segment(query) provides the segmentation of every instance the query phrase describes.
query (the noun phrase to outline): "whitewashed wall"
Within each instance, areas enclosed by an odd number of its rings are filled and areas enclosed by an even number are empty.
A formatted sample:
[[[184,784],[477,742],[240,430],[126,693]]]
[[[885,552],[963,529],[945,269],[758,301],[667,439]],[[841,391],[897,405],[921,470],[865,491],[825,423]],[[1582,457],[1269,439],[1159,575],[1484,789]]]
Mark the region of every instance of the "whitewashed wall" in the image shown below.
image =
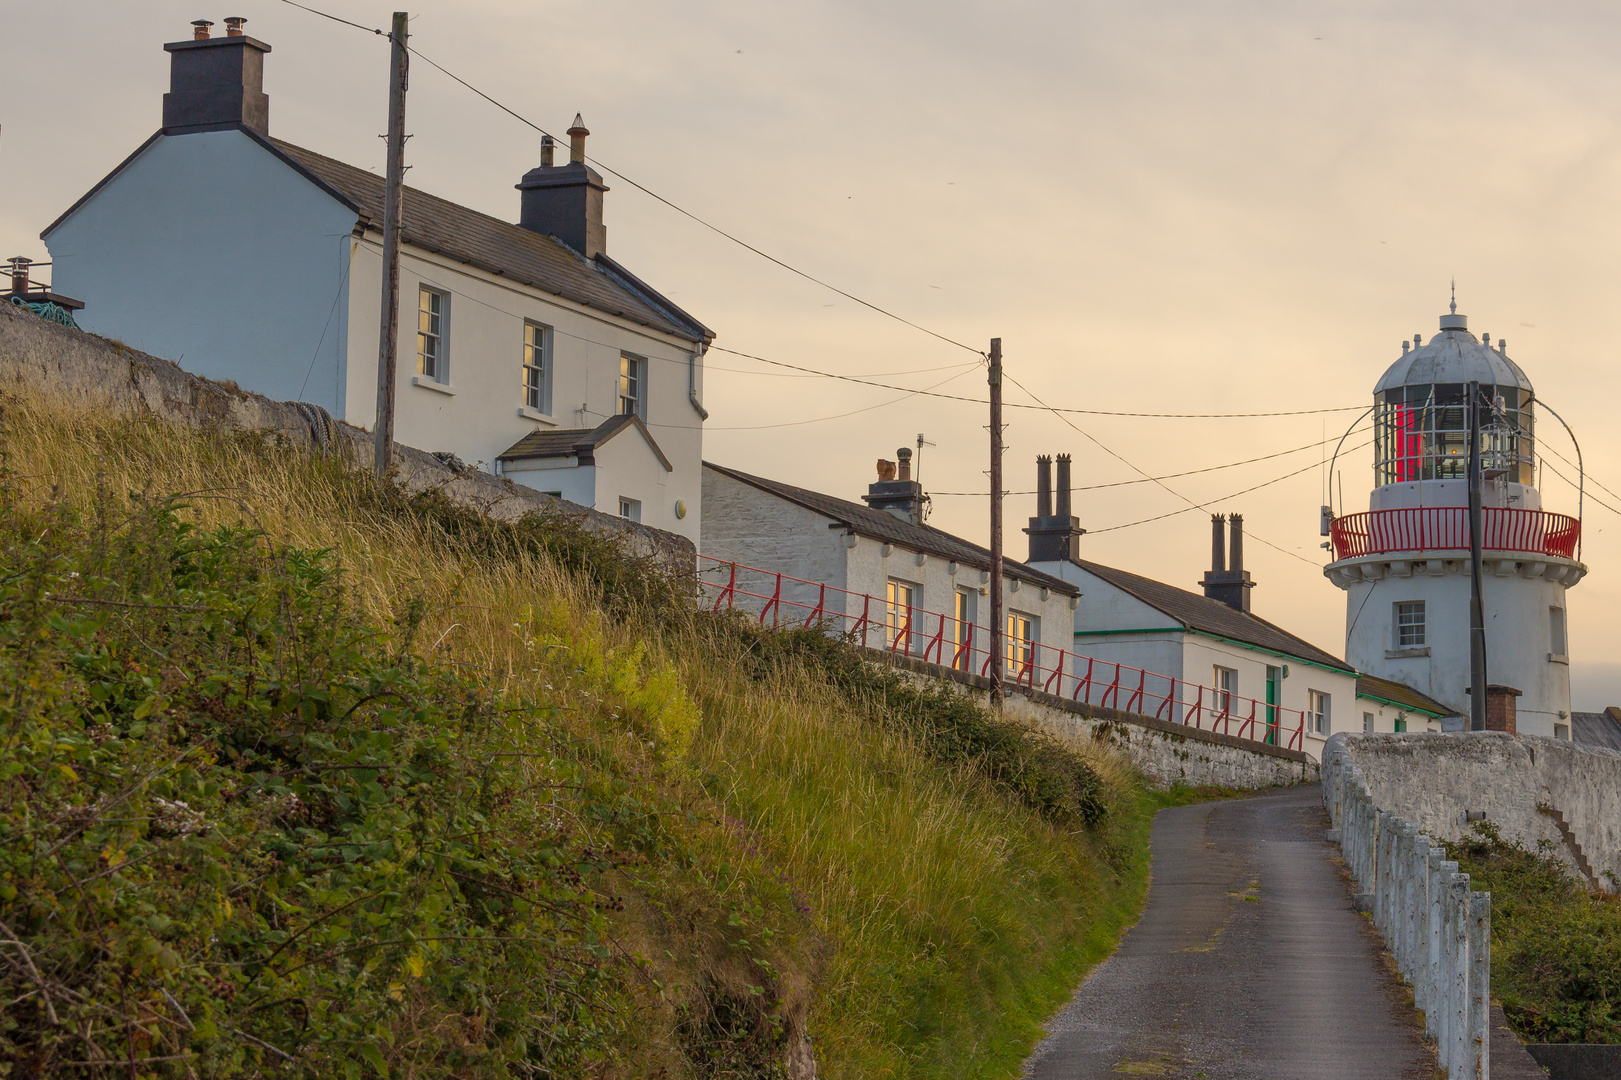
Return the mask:
[[[55,290],[87,303],[76,319],[83,328],[180,364],[185,369],[210,378],[231,381],[276,400],[307,400],[345,416],[344,344],[351,308],[345,275],[355,214],[306,180],[240,130],[227,130],[159,138],[46,238]]]
[[[450,450],[470,464],[481,461],[487,469],[499,454],[533,430],[594,428],[617,413],[617,383],[622,352],[646,358],[647,406],[644,422],[675,469],[667,474],[655,460],[647,471],[617,474],[608,459],[572,478],[569,490],[589,491],[597,509],[614,512],[618,495],[642,491],[642,522],[698,540],[702,532],[702,420],[688,398],[691,343],[647,328],[631,328],[561,298],[539,295],[513,283],[407,246],[402,256],[396,435],[400,441],[432,451]],[[371,235],[358,245],[352,271],[352,331],[348,341],[352,423],[368,426],[374,421],[378,310],[382,263],[379,243]],[[418,294],[423,285],[450,294],[446,319],[448,387],[427,386],[416,372]],[[536,416],[523,409],[522,351],[525,320],[553,327],[551,414]],[[686,517],[676,517],[676,501],[686,503]],[[631,437],[622,433],[609,446]]]
[[[1353,583],[1347,591],[1347,661],[1358,669],[1407,684],[1466,715],[1469,707],[1469,578],[1464,565],[1439,576],[1416,573]],[[1569,724],[1569,663],[1551,659],[1549,607],[1566,607],[1567,588],[1558,583],[1511,574],[1503,576],[1488,572],[1483,583],[1489,681],[1515,687],[1524,693],[1517,701],[1520,733],[1553,737],[1556,724]],[[1395,646],[1393,603],[1423,599],[1426,605],[1427,656],[1389,657]]]

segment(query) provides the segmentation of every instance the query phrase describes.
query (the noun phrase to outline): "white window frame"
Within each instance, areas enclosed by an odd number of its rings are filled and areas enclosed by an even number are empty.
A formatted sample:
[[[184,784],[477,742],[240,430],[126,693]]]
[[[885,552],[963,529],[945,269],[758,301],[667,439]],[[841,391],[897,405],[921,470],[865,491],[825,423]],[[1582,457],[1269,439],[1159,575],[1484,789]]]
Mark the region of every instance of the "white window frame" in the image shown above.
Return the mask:
[[[1307,711],[1310,732],[1325,737],[1332,732],[1332,715],[1331,694],[1313,689],[1308,689]]]
[[[1213,665],[1213,709],[1219,713],[1230,711],[1232,698],[1237,694],[1238,671],[1235,669],[1219,665]]]
[[[616,415],[633,415],[647,421],[647,382],[648,362],[645,358],[626,353],[620,353],[620,370],[616,379]],[[627,408],[627,402],[631,404],[632,408]]]
[[[641,522],[642,501],[623,496],[619,496],[618,501],[619,516],[626,519],[637,522]]]
[[[522,407],[529,412],[548,416],[552,415],[552,363],[553,327],[531,320],[525,320],[523,330],[522,361]]]
[[[1396,601],[1393,606],[1394,647],[1398,649],[1421,648],[1428,646],[1427,633],[1427,605],[1425,600],[1412,600],[1408,601]]]
[[[417,331],[417,373],[420,377],[442,384],[449,384],[448,332],[450,293],[421,283],[419,289]],[[434,342],[432,371],[428,370],[428,354],[426,343],[429,338]],[[433,313],[427,305],[430,297],[438,300],[438,311]],[[424,321],[438,320],[432,329],[424,329]]]
[[[904,643],[904,652],[910,653],[917,638],[916,614],[922,589],[920,584],[890,577],[886,582],[885,647],[893,648],[898,638],[904,633],[907,639]]]
[[[1375,714],[1371,712],[1363,712],[1363,731],[1370,734],[1376,730]]]
[[[1039,618],[1031,614],[1014,610],[1006,612],[1004,634],[1004,663],[1008,678],[1020,678],[1027,663],[1033,669],[1037,661],[1039,636]]]

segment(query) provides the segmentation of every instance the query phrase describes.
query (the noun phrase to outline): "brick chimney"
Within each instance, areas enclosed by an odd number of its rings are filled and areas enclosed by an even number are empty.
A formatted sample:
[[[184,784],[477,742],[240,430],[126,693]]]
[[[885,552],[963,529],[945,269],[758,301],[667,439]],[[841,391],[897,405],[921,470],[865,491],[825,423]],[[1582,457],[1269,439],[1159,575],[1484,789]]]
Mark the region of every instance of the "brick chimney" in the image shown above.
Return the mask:
[[[897,463],[881,459],[877,462],[879,481],[870,485],[868,493],[861,498],[872,508],[885,511],[898,518],[915,525],[922,525],[925,515],[925,508],[929,500],[922,490],[920,482],[912,479],[911,468],[913,450],[907,446],[897,449]]]
[[[1029,537],[1029,563],[1077,560],[1079,556],[1078,543],[1085,530],[1079,527],[1078,518],[1071,516],[1071,459],[1069,454],[1058,454],[1057,459],[1057,484],[1055,493],[1052,475],[1053,458],[1045,455],[1037,456],[1037,515],[1031,518],[1025,531]]]
[[[268,98],[262,89],[264,56],[272,50],[268,44],[246,35],[242,28],[246,20],[235,16],[225,21],[229,24],[226,37],[211,37],[207,20],[194,21],[194,38],[163,45],[171,57],[171,88],[163,97],[162,129],[166,136],[243,126],[268,136]]]
[[[1226,518],[1219,514],[1212,516],[1212,569],[1206,573],[1201,582],[1205,597],[1219,601],[1246,614],[1251,612],[1250,593],[1254,586],[1249,574],[1243,568],[1243,546],[1242,515],[1234,514]],[[1224,525],[1230,525],[1230,542],[1224,542]]]
[[[1517,698],[1523,694],[1519,689],[1499,684],[1488,684],[1487,689],[1486,729],[1490,731],[1502,731],[1512,734],[1517,734]]]
[[[527,172],[516,187],[521,193],[520,226],[554,237],[589,259],[605,252],[605,227],[603,223],[603,193],[607,190],[600,175],[585,163],[585,138],[590,134],[578,113],[568,131],[570,139],[570,160],[566,165],[553,165],[554,143],[549,135],[543,139],[540,166]]]

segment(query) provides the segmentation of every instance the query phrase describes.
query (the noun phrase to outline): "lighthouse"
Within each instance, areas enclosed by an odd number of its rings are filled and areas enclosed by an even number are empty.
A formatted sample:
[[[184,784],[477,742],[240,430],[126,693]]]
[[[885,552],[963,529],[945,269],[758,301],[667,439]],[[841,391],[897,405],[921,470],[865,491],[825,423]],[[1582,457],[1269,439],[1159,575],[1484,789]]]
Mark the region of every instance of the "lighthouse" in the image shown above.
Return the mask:
[[[1481,504],[1481,593],[1491,725],[1529,734],[1568,738],[1570,705],[1567,593],[1587,572],[1580,558],[1580,520],[1543,509],[1535,441],[1536,397],[1530,379],[1507,354],[1506,342],[1471,333],[1454,300],[1427,344],[1416,334],[1373,388],[1373,485],[1366,513],[1324,512],[1331,559],[1324,574],[1347,594],[1346,660],[1360,671],[1408,685],[1468,717],[1471,709],[1471,577],[1470,466],[1471,406],[1478,426]]]

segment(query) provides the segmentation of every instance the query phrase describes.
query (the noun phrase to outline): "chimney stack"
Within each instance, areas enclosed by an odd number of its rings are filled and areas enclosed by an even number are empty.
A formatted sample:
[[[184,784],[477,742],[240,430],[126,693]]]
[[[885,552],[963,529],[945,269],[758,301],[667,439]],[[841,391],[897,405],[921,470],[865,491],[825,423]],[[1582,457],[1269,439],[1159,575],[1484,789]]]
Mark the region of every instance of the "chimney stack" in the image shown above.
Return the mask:
[[[1029,563],[1039,563],[1073,561],[1079,558],[1078,540],[1085,531],[1079,527],[1078,520],[1070,515],[1070,455],[1061,453],[1057,458],[1057,485],[1055,514],[1051,456],[1043,455],[1037,457],[1037,515],[1031,518],[1025,531],[1029,538]]]
[[[268,136],[268,97],[263,91],[263,63],[270,46],[243,33],[244,18],[227,18],[227,36],[212,39],[207,19],[193,21],[194,39],[166,44],[164,48],[171,56],[171,88],[163,97],[162,128],[165,136],[245,127]]]
[[[912,448],[903,447],[896,450],[898,465],[882,458],[878,462],[878,482],[869,485],[868,493],[861,498],[872,508],[885,511],[898,518],[915,525],[923,524],[928,497],[922,492],[921,483],[912,479],[911,470]]]
[[[554,142],[550,136],[543,137],[540,166],[527,172],[516,187],[521,193],[520,226],[556,238],[589,260],[605,252],[605,227],[603,223],[603,194],[607,189],[600,175],[585,163],[585,139],[589,132],[578,113],[568,132],[570,139],[570,161],[562,166],[554,166]]]
[[[1499,684],[1488,684],[1487,689],[1487,706],[1486,729],[1490,731],[1502,731],[1512,734],[1517,734],[1517,698],[1523,694],[1519,689]]]
[[[1226,518],[1218,514],[1212,516],[1212,567],[1201,581],[1205,597],[1224,603],[1238,611],[1248,614],[1251,610],[1250,593],[1254,586],[1249,574],[1243,568],[1243,544],[1242,515],[1234,514]],[[1230,536],[1224,537],[1223,528],[1224,522],[1230,526]]]

